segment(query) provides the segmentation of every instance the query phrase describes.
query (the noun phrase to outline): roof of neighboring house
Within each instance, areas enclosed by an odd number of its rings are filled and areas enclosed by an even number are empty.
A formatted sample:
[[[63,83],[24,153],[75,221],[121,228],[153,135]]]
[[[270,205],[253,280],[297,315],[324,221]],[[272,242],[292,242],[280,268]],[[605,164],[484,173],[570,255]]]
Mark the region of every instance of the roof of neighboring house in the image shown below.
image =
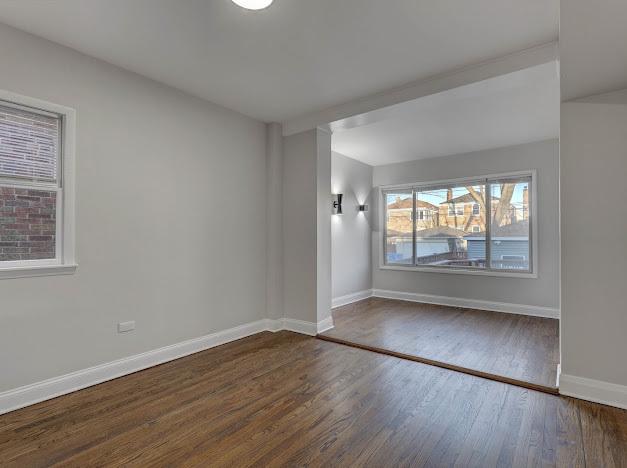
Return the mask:
[[[470,193],[469,193],[462,195],[443,202],[441,203],[475,203],[476,201]],[[492,201],[499,200],[499,198],[494,196],[493,195],[492,200]]]
[[[428,202],[420,200],[416,200],[416,207],[419,208],[424,208],[436,211],[438,210],[438,207]]]
[[[525,237],[529,236],[529,220],[523,220],[510,224],[501,226],[493,227],[491,231],[491,237]],[[466,237],[480,237],[485,236],[485,232],[483,231],[481,232],[475,232],[466,234]]]
[[[460,238],[464,236],[465,232],[462,230],[457,229],[447,226],[439,226],[431,228],[417,231],[417,236],[423,238],[427,237],[429,238],[436,237],[443,238],[456,237]]]
[[[397,199],[395,202],[388,205],[388,209],[413,209],[413,198],[401,199]],[[416,200],[416,208],[422,208],[436,211],[439,209],[434,205],[430,203],[420,200]]]
[[[466,234],[464,231],[446,226],[437,227],[420,230],[416,232],[417,237],[422,238],[462,238]],[[402,233],[394,230],[390,230],[386,232],[388,237],[395,236],[404,236],[411,237],[411,233]]]

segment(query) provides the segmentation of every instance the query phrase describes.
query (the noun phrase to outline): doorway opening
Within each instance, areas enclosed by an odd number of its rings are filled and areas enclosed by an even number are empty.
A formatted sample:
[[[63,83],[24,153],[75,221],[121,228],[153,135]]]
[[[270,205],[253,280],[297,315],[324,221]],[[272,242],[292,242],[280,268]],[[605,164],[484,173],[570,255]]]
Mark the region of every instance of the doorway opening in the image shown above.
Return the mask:
[[[334,201],[341,200],[341,212],[331,211],[332,249],[332,287],[334,328],[320,334],[321,338],[556,394],[559,360],[560,246],[559,225],[559,79],[555,62],[549,62],[330,123],[332,134],[331,184]]]

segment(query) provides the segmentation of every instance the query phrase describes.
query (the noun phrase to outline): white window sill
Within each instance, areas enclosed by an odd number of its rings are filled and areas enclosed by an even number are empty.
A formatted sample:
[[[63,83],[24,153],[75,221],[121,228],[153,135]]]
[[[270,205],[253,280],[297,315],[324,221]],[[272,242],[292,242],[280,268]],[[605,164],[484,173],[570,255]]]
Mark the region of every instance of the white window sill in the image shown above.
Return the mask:
[[[380,265],[378,269],[385,270],[390,270],[414,272],[445,273],[444,274],[472,275],[481,276],[504,277],[519,278],[525,278],[534,279],[538,277],[537,273],[508,271],[486,270],[476,270],[460,268],[425,267],[393,265]]]
[[[33,277],[60,275],[69,275],[74,274],[78,265],[76,264],[66,264],[62,265],[43,265],[21,266],[16,266],[4,268],[0,267],[0,279],[7,279]]]

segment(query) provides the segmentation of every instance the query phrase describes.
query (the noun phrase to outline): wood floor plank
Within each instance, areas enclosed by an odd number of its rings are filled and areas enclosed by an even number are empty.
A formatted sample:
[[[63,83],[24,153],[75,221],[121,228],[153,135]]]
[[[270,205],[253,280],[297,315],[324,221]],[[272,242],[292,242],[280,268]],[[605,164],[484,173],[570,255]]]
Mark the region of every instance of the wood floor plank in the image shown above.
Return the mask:
[[[420,362],[434,362],[451,365],[447,368],[478,371],[472,375],[498,376],[507,381],[529,383],[529,388],[543,388],[557,393],[556,376],[559,359],[559,322],[554,319],[535,317],[378,298],[370,298],[332,310],[335,328],[321,334],[322,338],[334,340],[339,343],[361,345],[364,349],[388,351],[394,356],[414,356]]]
[[[385,466],[586,466],[621,466],[625,466],[627,446],[627,411],[546,394],[288,332],[263,333],[1,416],[0,417],[0,466],[19,467],[44,466]]]
[[[555,415],[557,420],[557,454],[558,466],[561,468],[574,468],[585,467],[585,461],[583,441],[580,424],[579,410],[579,406],[582,402],[568,397],[564,397],[559,399],[557,406],[557,414]]]
[[[578,402],[582,434],[584,456],[587,467],[600,466],[610,468],[627,466],[627,421],[610,407],[583,401]]]

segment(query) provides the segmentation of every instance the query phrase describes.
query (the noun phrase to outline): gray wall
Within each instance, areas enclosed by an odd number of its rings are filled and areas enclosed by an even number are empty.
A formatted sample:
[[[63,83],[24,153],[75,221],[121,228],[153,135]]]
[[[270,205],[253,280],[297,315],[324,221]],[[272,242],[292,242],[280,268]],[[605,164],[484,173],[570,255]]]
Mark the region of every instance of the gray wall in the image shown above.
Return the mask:
[[[316,249],[317,210],[316,165],[316,129],[283,138],[283,232],[284,246],[283,251],[284,297],[283,304],[285,316],[295,319],[314,322],[317,315],[316,308],[317,293],[316,288]]]
[[[627,354],[627,308],[625,299],[627,254],[627,191],[625,181],[627,174],[627,91],[561,104],[562,230],[562,302],[563,306],[561,326],[562,356],[562,373],[627,386],[627,366],[624,361]]]
[[[77,109],[77,212],[76,227],[78,269],[76,275],[5,280],[0,280],[0,391],[6,390],[263,318],[265,314],[265,269],[266,189],[264,124],[251,119],[6,26],[0,25],[0,88]],[[117,321],[136,320],[137,330],[123,335],[116,332]]]
[[[331,317],[332,297],[332,271],[331,254],[332,244],[331,221],[331,206],[332,202],[331,185],[332,156],[331,145],[331,132],[318,128],[316,132],[316,190],[317,194],[316,207],[317,218],[316,227],[316,281],[315,285],[317,301],[316,308],[317,313],[315,322],[320,322]]]
[[[373,177],[374,186],[433,181],[533,169],[537,169],[538,225],[538,279],[529,279],[422,272],[408,272],[392,270],[382,270],[378,268],[379,251],[382,240],[380,226],[373,233],[372,245],[373,251],[373,288],[379,289],[527,305],[555,308],[559,307],[559,149],[558,139],[510,147],[375,167]]]
[[[335,298],[372,288],[371,234],[372,201],[370,197],[372,186],[373,167],[350,158],[334,151],[332,155],[331,188],[333,193],[343,193],[343,216],[332,216],[332,297]],[[370,206],[369,212],[359,212],[357,206],[364,203]]]
[[[281,124],[271,123],[266,125],[266,167],[267,195],[266,202],[267,226],[266,253],[267,263],[266,267],[267,275],[267,288],[266,305],[268,318],[273,319],[283,318],[283,201],[283,140]]]
[[[330,227],[331,207],[331,141],[330,134],[318,129],[308,131],[283,138],[283,238],[284,242],[283,257],[283,303],[285,317],[310,322],[319,322],[331,315],[331,231]]]

